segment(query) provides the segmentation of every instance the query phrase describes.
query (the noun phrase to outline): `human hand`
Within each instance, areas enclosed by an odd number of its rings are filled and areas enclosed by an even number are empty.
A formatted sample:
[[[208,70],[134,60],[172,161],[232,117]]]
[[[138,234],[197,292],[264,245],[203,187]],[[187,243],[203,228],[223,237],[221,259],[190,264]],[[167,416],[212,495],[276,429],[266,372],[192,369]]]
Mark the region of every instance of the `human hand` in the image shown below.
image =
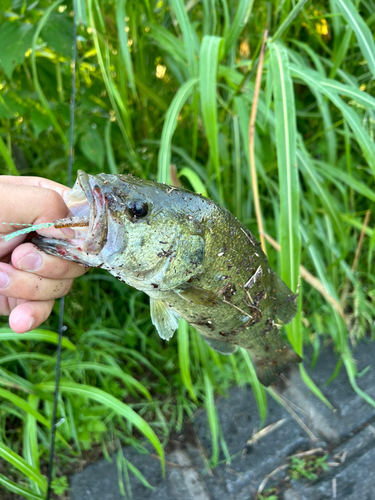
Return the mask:
[[[9,323],[12,330],[17,333],[24,333],[38,326],[47,319],[51,312],[54,304],[54,300],[67,294],[72,284],[74,278],[83,274],[87,271],[82,265],[51,256],[41,251],[31,243],[22,243],[28,235],[20,235],[7,242],[0,238],[0,315],[9,316]],[[0,221],[5,222],[13,222],[39,224],[67,217],[69,211],[63,200],[63,196],[70,189],[60,184],[38,177],[0,176]],[[57,229],[53,227],[37,231],[41,235],[59,238],[74,238],[74,232],[71,228]],[[0,225],[0,232],[4,234],[8,232],[10,226]]]

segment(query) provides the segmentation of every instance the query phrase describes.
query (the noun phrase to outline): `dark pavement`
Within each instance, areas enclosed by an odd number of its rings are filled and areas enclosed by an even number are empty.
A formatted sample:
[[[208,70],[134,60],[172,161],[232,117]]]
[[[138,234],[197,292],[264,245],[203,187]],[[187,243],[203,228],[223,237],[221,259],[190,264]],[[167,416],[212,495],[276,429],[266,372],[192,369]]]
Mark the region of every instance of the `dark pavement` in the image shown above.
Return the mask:
[[[130,472],[130,483],[133,500],[255,500],[258,493],[270,494],[269,488],[275,488],[274,493],[279,500],[321,500],[326,499],[375,500],[375,409],[354,392],[343,367],[336,378],[328,385],[324,385],[331,376],[337,361],[333,353],[328,350],[321,354],[315,369],[308,372],[335,409],[331,410],[309,391],[300,379],[298,369],[290,373],[280,393],[284,403],[283,407],[268,396],[269,408],[264,430],[257,434],[259,427],[259,416],[251,389],[231,388],[228,398],[220,397],[215,401],[223,433],[232,460],[210,471],[205,455],[210,458],[211,446],[205,411],[198,412],[193,422],[186,425],[182,434],[171,440],[167,450],[167,478],[162,478],[159,460],[151,455],[141,455],[131,448],[124,448],[124,456],[138,468],[155,489],[150,491]],[[104,459],[87,467],[84,471],[70,477],[71,500],[121,500],[115,457],[111,463]],[[353,351],[359,372],[365,371],[358,381],[359,387],[375,400],[375,343],[367,344],[363,342]],[[291,479],[289,471],[291,455],[303,453],[300,458],[318,457],[328,454],[327,463],[330,471],[317,470],[318,480]]]

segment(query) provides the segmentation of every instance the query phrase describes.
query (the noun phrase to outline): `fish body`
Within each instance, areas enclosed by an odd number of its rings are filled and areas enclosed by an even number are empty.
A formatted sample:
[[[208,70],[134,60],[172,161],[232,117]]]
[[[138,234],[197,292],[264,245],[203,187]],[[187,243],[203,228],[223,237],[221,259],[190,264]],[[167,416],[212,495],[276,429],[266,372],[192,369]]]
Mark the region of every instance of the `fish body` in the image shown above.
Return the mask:
[[[113,175],[101,174],[93,176],[79,170],[77,181],[65,200],[71,212],[76,226],[81,219],[83,228],[76,227],[76,239],[66,240],[39,237],[34,240],[37,246],[48,253],[92,267],[99,267],[107,270],[117,278],[135,288],[143,291],[150,296],[151,319],[162,339],[170,340],[181,317],[194,326],[212,348],[224,354],[231,354],[241,347],[247,349],[253,359],[260,381],[268,386],[290,362],[300,362],[300,357],[287,346],[275,325],[275,317],[288,324],[297,312],[296,296],[270,267],[259,243],[248,229],[223,207],[199,194],[127,175]],[[60,225],[71,225],[67,219],[59,221]]]

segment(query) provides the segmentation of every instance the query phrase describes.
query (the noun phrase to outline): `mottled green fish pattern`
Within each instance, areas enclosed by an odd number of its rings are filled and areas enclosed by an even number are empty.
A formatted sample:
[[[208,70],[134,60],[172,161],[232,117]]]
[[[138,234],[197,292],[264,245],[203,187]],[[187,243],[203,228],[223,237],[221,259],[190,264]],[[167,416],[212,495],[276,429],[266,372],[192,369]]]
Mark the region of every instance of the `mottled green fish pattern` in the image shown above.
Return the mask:
[[[37,246],[48,253],[92,267],[100,267],[107,270],[120,280],[150,295],[151,318],[161,338],[169,341],[177,328],[180,318],[183,318],[201,334],[210,347],[224,354],[234,353],[238,347],[245,348],[250,354],[261,382],[268,386],[290,362],[300,362],[300,357],[290,349],[281,336],[275,322],[275,317],[288,324],[297,312],[297,297],[270,267],[259,243],[248,229],[223,207],[207,198],[187,190],[140,179],[130,175],[113,175],[101,174],[94,176],[79,170],[77,181],[65,200],[73,217],[59,221],[60,225],[75,225],[76,237],[70,240],[63,240],[39,237],[34,240]]]

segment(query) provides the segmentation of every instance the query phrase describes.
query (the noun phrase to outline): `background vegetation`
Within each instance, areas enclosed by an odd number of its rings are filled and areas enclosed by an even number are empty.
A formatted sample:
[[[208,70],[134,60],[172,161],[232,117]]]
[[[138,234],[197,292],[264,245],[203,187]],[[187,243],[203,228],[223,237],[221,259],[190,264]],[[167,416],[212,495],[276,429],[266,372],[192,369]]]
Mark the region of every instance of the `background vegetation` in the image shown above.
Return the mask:
[[[124,172],[168,182],[172,171],[184,186],[205,194],[226,206],[258,236],[260,219],[265,233],[281,244],[281,254],[265,241],[270,263],[295,291],[300,276],[300,312],[286,332],[295,350],[303,356],[304,346],[312,346],[313,357],[304,363],[315,362],[323,345],[332,343],[339,359],[333,377],[344,363],[354,389],[374,406],[374,402],[358,388],[351,348],[358,340],[374,337],[374,282],[373,257],[375,241],[373,226],[375,155],[374,137],[375,1],[369,0],[292,1],[212,0],[138,0],[75,0],[78,29],[78,50],[74,172],[80,168],[90,172]],[[214,392],[224,392],[231,383],[252,384],[262,418],[266,415],[266,393],[256,380],[250,358],[243,352],[225,358],[209,348],[187,323],[181,323],[177,334],[168,344],[159,339],[151,323],[147,297],[95,269],[77,281],[66,301],[61,385],[54,492],[62,496],[67,486],[65,474],[89,450],[100,446],[104,454],[117,448],[120,488],[129,494],[128,473],[141,474],[122,456],[121,445],[128,443],[147,453],[142,434],[154,445],[163,464],[162,444],[201,403],[206,405],[212,437],[211,466],[218,462],[220,449],[228,456],[214,406]],[[0,15],[0,172],[17,175],[40,175],[66,184],[71,74],[73,3],[43,0],[1,0]],[[0,489],[31,499],[44,499],[54,378],[58,309],[43,329],[19,337],[5,325],[0,332]],[[249,121],[264,30],[270,32],[261,77],[254,138],[255,171],[251,174],[249,148]],[[301,365],[301,375],[317,396],[322,396]],[[261,214],[253,209],[259,191]]]

